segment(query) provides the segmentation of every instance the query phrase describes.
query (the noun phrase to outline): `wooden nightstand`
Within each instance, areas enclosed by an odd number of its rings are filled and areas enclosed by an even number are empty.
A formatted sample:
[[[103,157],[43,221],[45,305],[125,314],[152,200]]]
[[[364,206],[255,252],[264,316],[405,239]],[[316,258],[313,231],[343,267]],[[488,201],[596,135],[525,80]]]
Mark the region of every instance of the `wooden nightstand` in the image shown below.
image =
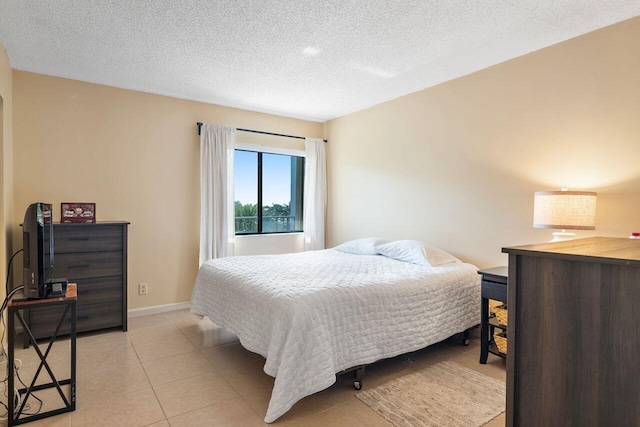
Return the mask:
[[[481,286],[481,348],[480,363],[485,365],[489,352],[503,358],[507,355],[499,351],[495,344],[494,337],[494,333],[496,329],[501,330],[506,337],[507,329],[506,325],[500,325],[495,317],[490,317],[489,306],[489,299],[507,303],[507,292],[508,270],[507,266],[502,266],[477,271],[482,275]]]

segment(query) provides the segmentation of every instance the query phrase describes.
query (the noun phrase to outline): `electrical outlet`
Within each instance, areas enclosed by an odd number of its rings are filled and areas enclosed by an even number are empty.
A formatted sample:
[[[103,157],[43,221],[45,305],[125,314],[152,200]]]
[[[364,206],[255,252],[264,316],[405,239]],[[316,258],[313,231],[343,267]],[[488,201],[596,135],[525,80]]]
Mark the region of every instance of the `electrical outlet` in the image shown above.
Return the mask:
[[[146,295],[147,293],[147,288],[148,284],[146,283],[139,283],[138,286],[138,294],[141,295]]]

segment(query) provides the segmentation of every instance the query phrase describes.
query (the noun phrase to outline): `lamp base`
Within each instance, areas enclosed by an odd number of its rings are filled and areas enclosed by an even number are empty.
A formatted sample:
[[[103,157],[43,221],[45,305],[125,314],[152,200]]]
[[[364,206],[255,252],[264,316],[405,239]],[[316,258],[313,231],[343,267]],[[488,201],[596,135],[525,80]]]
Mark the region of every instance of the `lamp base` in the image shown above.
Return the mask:
[[[549,241],[551,242],[555,242],[562,241],[571,240],[575,238],[575,233],[569,232],[565,232],[567,231],[563,229],[561,232],[555,232],[551,234],[554,236],[552,240]]]

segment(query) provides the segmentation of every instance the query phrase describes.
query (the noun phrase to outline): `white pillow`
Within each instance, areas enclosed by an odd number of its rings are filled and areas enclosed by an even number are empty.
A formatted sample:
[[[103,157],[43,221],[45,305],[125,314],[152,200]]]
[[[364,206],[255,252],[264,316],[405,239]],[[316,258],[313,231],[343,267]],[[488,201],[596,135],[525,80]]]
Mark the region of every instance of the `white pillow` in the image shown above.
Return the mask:
[[[458,263],[463,262],[454,256],[438,248],[427,245],[425,245],[426,256],[428,261],[430,265],[434,267],[447,264],[456,262]]]
[[[336,250],[347,253],[358,255],[377,255],[378,253],[376,249],[378,245],[386,243],[388,241],[383,239],[375,238],[363,238],[346,242],[334,248]]]
[[[420,265],[429,266],[431,265],[427,259],[425,248],[423,243],[415,240],[399,240],[377,246],[377,253],[384,256],[401,261],[407,262]]]
[[[434,267],[455,262],[461,262],[457,258],[450,254],[437,248],[427,245],[415,240],[398,240],[377,247],[378,253],[384,256],[398,260],[415,264]]]

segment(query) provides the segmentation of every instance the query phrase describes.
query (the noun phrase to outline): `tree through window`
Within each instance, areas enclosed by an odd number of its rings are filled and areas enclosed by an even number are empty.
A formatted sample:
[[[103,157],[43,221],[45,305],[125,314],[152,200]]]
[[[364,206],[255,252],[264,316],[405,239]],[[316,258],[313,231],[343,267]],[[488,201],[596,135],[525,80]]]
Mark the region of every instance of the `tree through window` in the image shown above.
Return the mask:
[[[234,167],[235,217],[235,226],[236,234],[253,234],[298,232],[303,230],[302,217],[304,178],[304,157],[290,155],[258,152],[238,149],[235,153]]]

